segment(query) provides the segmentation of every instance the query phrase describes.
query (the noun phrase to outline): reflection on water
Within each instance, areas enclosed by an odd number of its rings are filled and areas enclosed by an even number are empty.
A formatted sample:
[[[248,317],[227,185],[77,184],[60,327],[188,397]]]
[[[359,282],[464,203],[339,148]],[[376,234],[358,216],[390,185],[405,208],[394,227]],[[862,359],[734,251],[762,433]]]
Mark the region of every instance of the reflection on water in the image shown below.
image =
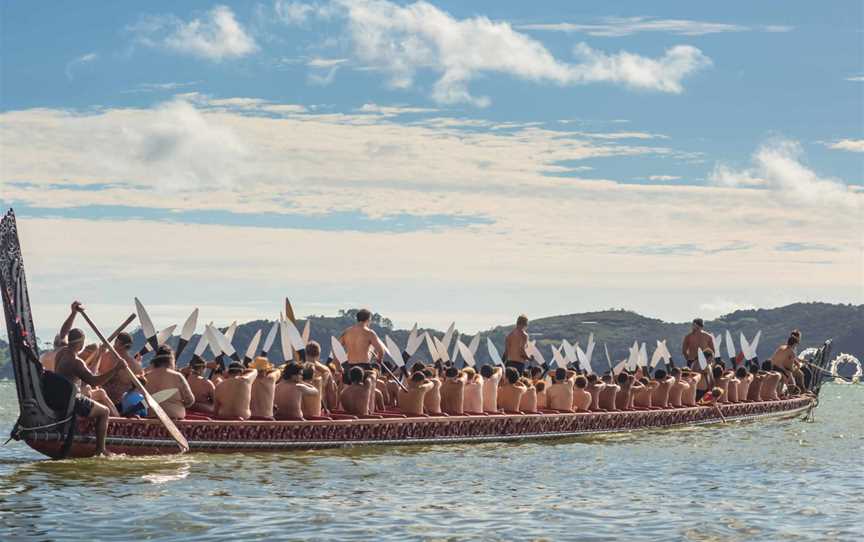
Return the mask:
[[[859,506],[862,489],[861,449],[864,444],[864,387],[826,385],[813,424],[799,419],[698,427],[547,442],[370,447],[273,454],[266,453],[48,461],[18,442],[0,450],[0,539],[207,540],[230,537],[247,540],[331,538],[369,540],[496,538],[500,539],[671,540],[858,540],[862,532]],[[15,420],[14,386],[0,382],[0,429],[5,433]]]

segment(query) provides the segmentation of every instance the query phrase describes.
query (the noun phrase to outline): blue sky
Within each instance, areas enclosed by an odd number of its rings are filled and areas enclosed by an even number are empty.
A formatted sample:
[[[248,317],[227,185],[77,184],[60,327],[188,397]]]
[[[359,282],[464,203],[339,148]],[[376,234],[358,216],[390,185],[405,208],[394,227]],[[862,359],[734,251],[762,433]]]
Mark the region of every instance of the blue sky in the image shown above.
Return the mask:
[[[20,210],[35,300],[51,323],[71,295],[94,300],[112,318],[126,310],[133,294],[147,299],[166,320],[179,319],[189,305],[208,307],[214,320],[272,316],[282,295],[299,297],[302,312],[330,313],[349,304],[369,304],[403,324],[445,325],[454,318],[469,330],[494,326],[525,310],[536,316],[620,306],[675,321],[750,306],[770,306],[802,299],[854,302],[864,301],[861,203],[864,180],[864,69],[861,2],[579,2],[336,2],[3,2],[2,6],[0,202]]]

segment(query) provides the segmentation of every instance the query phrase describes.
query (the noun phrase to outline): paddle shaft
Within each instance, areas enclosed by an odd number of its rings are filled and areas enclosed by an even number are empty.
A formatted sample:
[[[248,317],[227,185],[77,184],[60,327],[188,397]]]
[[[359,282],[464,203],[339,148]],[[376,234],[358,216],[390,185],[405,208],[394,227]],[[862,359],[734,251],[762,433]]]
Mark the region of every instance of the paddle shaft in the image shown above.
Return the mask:
[[[811,363],[807,362],[802,363],[825,374],[834,378],[839,378],[848,381],[852,382],[852,378],[833,373],[821,367]]]
[[[135,320],[136,316],[133,312],[108,338],[109,342],[114,340],[131,322]],[[98,353],[98,349],[97,352],[95,352],[85,360],[85,364],[89,365],[92,361],[93,357]],[[99,368],[98,364],[95,371],[98,375],[100,366]]]
[[[407,387],[402,383],[384,362],[383,359],[380,364],[387,372],[397,383],[401,388],[401,389],[407,393],[408,391]]]
[[[144,396],[145,400],[152,411],[156,414],[158,419],[165,427],[168,432],[181,448],[181,452],[185,452],[189,450],[189,445],[185,438],[176,426],[170,419],[158,403],[152,397],[137,377],[128,366],[113,346],[104,336],[86,313],[85,311],[79,309],[79,311],[90,327],[112,354],[115,358],[115,362],[123,365],[128,375],[139,392]]]

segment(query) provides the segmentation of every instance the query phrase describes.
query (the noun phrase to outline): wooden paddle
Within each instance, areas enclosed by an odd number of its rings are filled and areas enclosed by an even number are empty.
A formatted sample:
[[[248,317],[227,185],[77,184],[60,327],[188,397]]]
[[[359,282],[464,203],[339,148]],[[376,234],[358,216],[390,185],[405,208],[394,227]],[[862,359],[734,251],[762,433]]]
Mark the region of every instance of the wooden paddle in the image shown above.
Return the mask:
[[[289,298],[285,297],[285,313],[286,317],[292,324],[296,326],[296,317],[292,306],[290,302]],[[294,356],[295,362],[299,363],[301,360],[301,353],[294,347]]]
[[[107,338],[109,342],[114,340],[131,322],[135,320],[137,314],[133,313]],[[96,356],[99,352],[99,348],[97,351],[92,353],[85,362],[88,366],[92,361],[94,356]],[[99,374],[100,365],[98,363],[96,366],[96,374]]]
[[[83,309],[79,309],[79,311],[93,331],[112,354],[115,358],[115,362],[123,364],[128,375],[138,390],[144,397],[150,411],[154,413],[166,429],[169,434],[177,443],[182,453],[189,451],[189,445],[186,439],[174,423],[167,415],[160,405],[149,393],[129,367],[124,362],[113,346],[102,334]]]

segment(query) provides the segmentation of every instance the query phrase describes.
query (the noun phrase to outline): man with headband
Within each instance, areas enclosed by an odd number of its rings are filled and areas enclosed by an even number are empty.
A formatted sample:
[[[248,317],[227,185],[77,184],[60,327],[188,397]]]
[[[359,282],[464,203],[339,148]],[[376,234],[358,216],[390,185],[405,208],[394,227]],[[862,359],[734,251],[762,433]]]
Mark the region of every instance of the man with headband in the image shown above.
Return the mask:
[[[185,418],[187,409],[194,404],[195,398],[187,381],[180,372],[176,371],[174,353],[169,345],[163,344],[158,348],[154,357],[150,362],[150,370],[147,375],[147,382],[146,389],[151,395],[160,391],[174,389],[175,393],[160,402],[160,406],[170,418],[176,420]]]
[[[78,312],[84,308],[77,301],[72,304],[72,311],[61,329],[58,342],[67,344],[57,352],[55,358],[55,373],[69,380],[74,387],[75,397],[74,412],[77,416],[91,418],[96,421],[96,434],[97,442],[95,456],[105,456],[112,455],[106,450],[105,443],[109,413],[109,409],[102,405],[81,394],[80,387],[81,381],[92,387],[102,386],[126,368],[126,363],[122,359],[109,371],[94,376],[80,356],[85,344],[85,335],[82,330],[71,327]]]
[[[129,333],[121,332],[117,336],[114,342],[114,348],[136,376],[142,376],[143,370],[139,356],[132,357],[129,352],[133,342],[132,336]],[[117,376],[103,386],[104,390],[115,405],[119,405],[125,392],[133,385],[133,378],[126,372],[124,371],[117,374]],[[113,369],[115,362],[114,355],[109,351],[103,353],[99,366],[101,372],[107,371]]]

